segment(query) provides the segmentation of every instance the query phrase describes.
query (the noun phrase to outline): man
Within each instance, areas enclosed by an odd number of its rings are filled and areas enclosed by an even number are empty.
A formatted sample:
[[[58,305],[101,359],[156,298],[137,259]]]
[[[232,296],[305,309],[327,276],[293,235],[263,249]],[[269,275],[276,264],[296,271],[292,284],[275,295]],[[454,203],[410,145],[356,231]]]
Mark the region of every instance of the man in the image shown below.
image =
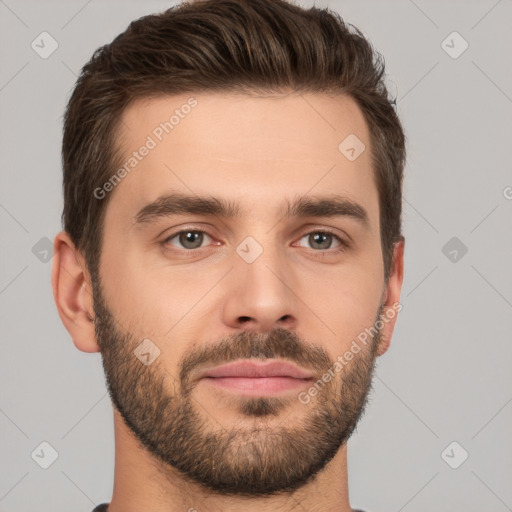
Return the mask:
[[[405,155],[403,131],[383,84],[384,66],[363,36],[331,12],[314,8],[307,10],[280,0],[213,0],[184,4],[134,22],[114,41],[98,50],[82,71],[66,110],[63,145],[64,191],[63,231],[55,237],[52,284],[59,315],[78,349],[85,352],[101,351],[108,389],[114,406],[115,452],[114,490],[111,501],[95,507],[97,512],[184,511],[350,511],[347,468],[347,442],[365,408],[376,358],[388,349],[395,324],[403,276],[404,239],[401,233],[401,188]]]

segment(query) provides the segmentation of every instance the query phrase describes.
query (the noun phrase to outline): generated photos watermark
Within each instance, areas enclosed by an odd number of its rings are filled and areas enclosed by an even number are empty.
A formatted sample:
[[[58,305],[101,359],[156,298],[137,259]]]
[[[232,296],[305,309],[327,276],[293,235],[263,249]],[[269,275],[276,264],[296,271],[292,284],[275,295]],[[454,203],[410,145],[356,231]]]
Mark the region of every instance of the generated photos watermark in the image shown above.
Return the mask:
[[[171,116],[166,120],[157,125],[147,137],[144,143],[136,150],[132,154],[114,174],[100,187],[95,188],[93,194],[96,199],[100,200],[104,199],[108,192],[112,191],[132,170],[136,168],[143,159],[150,154],[151,150],[157,147],[160,142],[187,116],[198,103],[197,98],[191,97],[180,108],[176,108]]]
[[[346,365],[362,350],[362,346],[366,346],[376,335],[386,323],[393,319],[396,315],[403,307],[400,302],[395,302],[392,307],[387,309],[372,326],[359,333],[357,337],[353,339],[349,348],[342,354],[338,356],[334,364],[311,386],[305,391],[300,392],[298,396],[298,400],[305,405],[310,403],[312,397],[318,394],[335,376],[335,374],[341,372]]]

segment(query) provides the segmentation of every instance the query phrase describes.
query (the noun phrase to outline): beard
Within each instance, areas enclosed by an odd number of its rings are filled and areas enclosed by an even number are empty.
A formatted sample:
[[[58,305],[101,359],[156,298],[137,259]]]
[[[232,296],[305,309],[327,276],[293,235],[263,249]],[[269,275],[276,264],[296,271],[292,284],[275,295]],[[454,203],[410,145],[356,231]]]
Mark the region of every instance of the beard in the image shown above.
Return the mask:
[[[313,480],[325,467],[352,434],[366,406],[374,369],[380,332],[331,380],[323,386],[307,405],[296,397],[256,397],[240,396],[229,402],[250,426],[223,425],[205,411],[193,393],[196,382],[190,376],[198,367],[248,358],[282,358],[310,369],[321,375],[333,367],[334,362],[323,348],[306,343],[289,329],[276,328],[267,334],[245,331],[185,353],[178,366],[178,375],[174,376],[161,364],[162,358],[158,358],[150,365],[143,365],[133,353],[142,340],[116,326],[116,321],[106,305],[99,280],[93,279],[93,289],[96,337],[100,348],[108,391],[113,404],[142,447],[151,454],[164,476],[170,478],[176,469],[185,481],[201,486],[216,494],[254,497],[293,492]],[[284,420],[296,419],[283,426]],[[284,418],[278,423],[280,413]],[[376,318],[380,318],[381,306]]]

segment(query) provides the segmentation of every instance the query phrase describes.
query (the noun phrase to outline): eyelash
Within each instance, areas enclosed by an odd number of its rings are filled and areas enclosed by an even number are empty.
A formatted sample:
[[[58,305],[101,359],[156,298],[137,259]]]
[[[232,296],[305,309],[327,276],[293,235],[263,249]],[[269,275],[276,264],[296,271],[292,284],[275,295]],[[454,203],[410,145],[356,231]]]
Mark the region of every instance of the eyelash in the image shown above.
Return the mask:
[[[325,234],[333,236],[339,243],[338,247],[331,248],[323,250],[310,249],[315,252],[322,255],[329,252],[338,253],[346,251],[350,246],[350,244],[332,231],[324,228],[310,231],[305,233],[298,239],[300,240],[306,236],[313,234]],[[183,233],[187,233],[191,232],[196,233],[201,233],[205,234],[211,238],[214,238],[207,232],[201,229],[187,228],[176,232],[170,235],[163,240],[160,244],[166,249],[170,251],[168,242]],[[188,255],[191,255],[206,247],[199,247],[195,249],[189,249],[172,247]]]

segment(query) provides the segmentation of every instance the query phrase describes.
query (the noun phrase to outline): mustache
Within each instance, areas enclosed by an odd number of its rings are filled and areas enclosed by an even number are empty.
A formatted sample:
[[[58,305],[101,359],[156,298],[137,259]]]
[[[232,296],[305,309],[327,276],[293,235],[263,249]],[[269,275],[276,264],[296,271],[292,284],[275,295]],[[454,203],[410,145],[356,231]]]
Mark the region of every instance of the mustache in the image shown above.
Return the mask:
[[[322,373],[330,368],[334,363],[324,349],[303,340],[294,332],[281,328],[277,328],[266,334],[249,331],[244,331],[222,339],[220,342],[203,346],[185,357],[180,364],[179,377],[182,384],[186,389],[192,373],[206,365],[214,365],[230,363],[236,360],[249,358],[270,359],[284,359],[310,369],[318,373]]]

